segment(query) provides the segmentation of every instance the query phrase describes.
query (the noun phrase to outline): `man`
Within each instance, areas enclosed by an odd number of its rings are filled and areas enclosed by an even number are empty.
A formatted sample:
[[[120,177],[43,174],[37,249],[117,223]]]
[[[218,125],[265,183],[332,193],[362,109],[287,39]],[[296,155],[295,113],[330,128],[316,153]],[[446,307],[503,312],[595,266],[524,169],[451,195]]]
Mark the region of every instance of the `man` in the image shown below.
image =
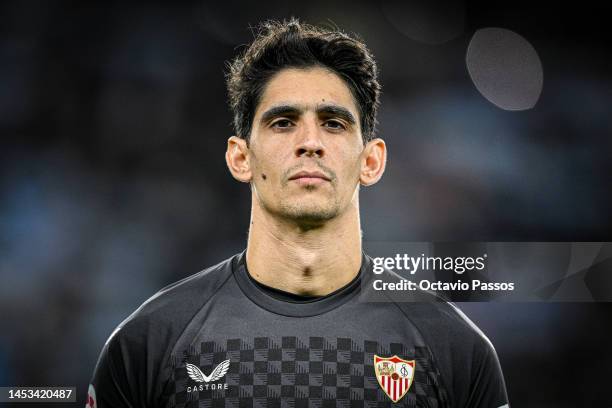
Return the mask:
[[[368,303],[360,301],[361,282],[371,274],[372,260],[362,252],[359,210],[359,187],[376,184],[385,170],[386,144],[373,136],[380,89],[375,61],[363,43],[339,31],[316,28],[293,21],[265,23],[251,46],[230,65],[228,87],[236,134],[228,139],[226,161],[233,178],[250,185],[252,194],[251,222],[246,251],[166,288],[147,301],[115,330],[103,349],[90,388],[89,405],[103,407],[298,406],[392,406],[495,408],[507,405],[504,382],[495,351],[483,334],[453,306],[445,302],[399,303],[394,302]]]

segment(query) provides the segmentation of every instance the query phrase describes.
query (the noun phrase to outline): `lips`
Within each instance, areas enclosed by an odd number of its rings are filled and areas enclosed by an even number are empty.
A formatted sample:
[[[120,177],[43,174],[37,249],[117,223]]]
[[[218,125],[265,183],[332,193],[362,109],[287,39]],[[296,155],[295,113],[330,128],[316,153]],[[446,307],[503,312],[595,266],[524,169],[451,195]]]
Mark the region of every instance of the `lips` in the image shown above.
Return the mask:
[[[302,171],[293,175],[288,179],[290,180],[311,179],[321,179],[326,181],[330,181],[330,178],[325,175],[324,173],[317,171],[310,172],[306,171]]]

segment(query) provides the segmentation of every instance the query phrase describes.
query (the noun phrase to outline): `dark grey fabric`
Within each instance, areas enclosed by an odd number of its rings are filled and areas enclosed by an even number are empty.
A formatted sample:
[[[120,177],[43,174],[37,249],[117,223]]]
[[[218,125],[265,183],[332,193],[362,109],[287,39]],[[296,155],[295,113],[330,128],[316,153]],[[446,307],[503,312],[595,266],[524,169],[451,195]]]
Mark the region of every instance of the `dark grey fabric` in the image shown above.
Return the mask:
[[[367,303],[360,300],[361,282],[371,274],[371,259],[364,253],[361,269],[356,279],[330,295],[314,299],[290,299],[275,295],[249,278],[243,252],[219,264],[164,289],[144,304],[115,331],[103,349],[92,380],[99,407],[218,407],[315,406],[378,407],[383,406],[496,408],[507,403],[504,381],[494,349],[484,335],[452,304],[445,302],[398,303],[392,302]],[[374,355],[385,357],[397,356],[415,362],[414,380],[407,393],[395,405],[379,385],[374,368]],[[195,367],[205,376],[209,376],[228,359],[228,370],[217,381],[197,381],[190,377],[187,366]]]

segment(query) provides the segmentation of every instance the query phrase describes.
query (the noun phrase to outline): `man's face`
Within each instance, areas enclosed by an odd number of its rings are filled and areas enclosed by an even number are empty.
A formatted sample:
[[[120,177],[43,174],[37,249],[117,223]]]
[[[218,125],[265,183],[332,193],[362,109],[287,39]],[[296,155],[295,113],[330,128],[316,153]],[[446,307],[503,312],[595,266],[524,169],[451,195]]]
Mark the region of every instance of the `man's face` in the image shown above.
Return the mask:
[[[250,139],[249,160],[252,172],[251,184],[257,200],[264,209],[279,216],[308,224],[316,224],[333,218],[344,212],[353,201],[359,184],[360,158],[363,147],[358,111],[350,90],[340,77],[325,69],[317,67],[306,69],[283,69],[268,82],[254,116]]]

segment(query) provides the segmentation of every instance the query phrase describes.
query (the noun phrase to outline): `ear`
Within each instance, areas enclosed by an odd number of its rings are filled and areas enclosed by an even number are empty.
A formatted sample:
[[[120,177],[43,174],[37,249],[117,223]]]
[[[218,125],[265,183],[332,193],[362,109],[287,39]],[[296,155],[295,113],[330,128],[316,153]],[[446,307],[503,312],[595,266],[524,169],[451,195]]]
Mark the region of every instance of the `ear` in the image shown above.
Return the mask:
[[[252,173],[249,161],[249,149],[245,140],[236,136],[231,136],[227,142],[227,148],[225,156],[227,166],[233,177],[237,180],[241,182],[249,183],[252,178]]]
[[[360,177],[360,181],[361,185],[368,186],[372,185],[379,181],[383,174],[386,166],[386,160],[387,152],[385,143],[381,138],[376,138],[367,143],[363,150],[362,155]]]

